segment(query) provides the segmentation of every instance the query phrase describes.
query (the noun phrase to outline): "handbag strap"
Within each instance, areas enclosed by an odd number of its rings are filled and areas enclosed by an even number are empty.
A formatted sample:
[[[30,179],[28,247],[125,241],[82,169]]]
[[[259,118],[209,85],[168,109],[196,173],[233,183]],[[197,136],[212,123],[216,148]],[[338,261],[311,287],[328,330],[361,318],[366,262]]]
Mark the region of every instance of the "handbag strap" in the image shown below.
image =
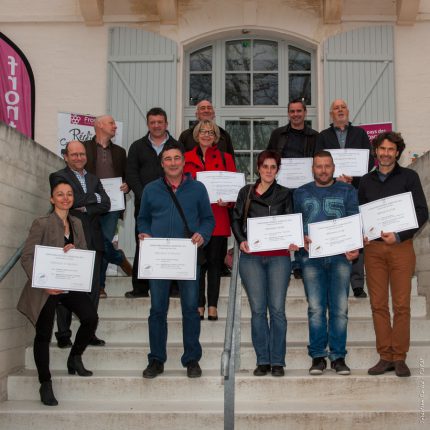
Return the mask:
[[[175,194],[170,186],[166,183],[165,184],[180,215],[185,226],[187,236],[191,236],[191,232],[190,230],[187,222],[182,208]]]
[[[244,210],[243,225],[244,226],[246,226],[248,213],[251,201],[250,196],[253,185],[250,185],[250,187],[247,194],[247,197]]]

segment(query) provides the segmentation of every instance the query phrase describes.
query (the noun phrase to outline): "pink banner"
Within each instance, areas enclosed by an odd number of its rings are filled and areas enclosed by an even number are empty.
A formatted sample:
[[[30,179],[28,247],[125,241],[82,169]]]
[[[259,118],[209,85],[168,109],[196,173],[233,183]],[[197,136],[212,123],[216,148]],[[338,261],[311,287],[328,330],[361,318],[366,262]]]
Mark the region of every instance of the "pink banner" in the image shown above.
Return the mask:
[[[385,122],[387,123],[364,124],[359,125],[359,127],[363,128],[366,132],[368,136],[371,143],[376,138],[378,134],[385,132],[392,131],[392,123],[390,122]]]
[[[34,80],[32,71],[27,59],[20,49],[2,33],[0,34],[0,120],[17,130],[28,137],[34,138],[34,105],[35,101]]]

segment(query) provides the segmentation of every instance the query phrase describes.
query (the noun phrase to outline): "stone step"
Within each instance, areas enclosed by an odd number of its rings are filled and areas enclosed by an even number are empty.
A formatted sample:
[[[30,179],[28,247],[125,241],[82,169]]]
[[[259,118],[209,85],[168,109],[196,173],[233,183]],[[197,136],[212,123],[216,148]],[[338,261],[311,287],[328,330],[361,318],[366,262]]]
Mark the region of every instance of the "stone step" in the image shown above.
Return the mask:
[[[112,318],[104,318],[100,320],[97,331],[97,335],[109,343],[149,342],[147,318],[130,319]],[[348,324],[348,341],[374,341],[375,337],[372,320],[369,318],[350,318]],[[206,320],[202,321],[200,340],[205,343],[218,342],[223,342],[225,334],[225,325],[226,321],[224,317],[215,322]],[[308,321],[304,318],[288,318],[287,340],[291,342],[305,341],[308,337]],[[411,339],[417,341],[423,341],[428,339],[430,331],[430,320],[422,318],[412,318],[411,323]],[[168,342],[178,342],[182,341],[182,322],[180,318],[170,318],[168,322]],[[243,318],[241,325],[241,337],[242,341],[251,342],[251,325],[250,318]],[[75,319],[72,324],[72,332],[76,333],[79,323]]]
[[[100,318],[145,318],[149,315],[150,303],[150,298],[144,298],[129,299],[123,298],[107,298],[100,301],[99,307],[98,311]],[[305,297],[289,297],[287,294],[286,305],[286,309],[287,317],[294,318],[301,317],[306,319],[307,313],[307,303]],[[358,299],[353,297],[349,299],[349,317],[370,317],[371,313],[369,299]],[[414,317],[425,317],[426,313],[426,300],[424,296],[414,296],[411,300],[411,315]],[[180,299],[170,299],[169,317],[177,318],[181,316]],[[218,313],[220,317],[226,317],[228,301],[228,297],[220,297],[218,305]],[[248,299],[242,298],[242,317],[250,317],[250,309]]]
[[[247,401],[266,403],[302,399],[312,402],[324,396],[324,400],[335,402],[352,401],[365,398],[369,402],[388,398],[392,401],[400,401],[406,398],[420,400],[421,388],[430,384],[430,376],[420,375],[417,369],[413,369],[413,375],[409,378],[399,378],[392,374],[377,376],[369,376],[365,370],[358,370],[347,376],[340,376],[331,371],[327,371],[321,376],[310,376],[306,370],[292,370],[283,378],[275,378],[271,376],[254,377],[250,371],[244,371],[236,375],[236,396],[238,402]],[[118,401],[164,401],[168,395],[169,400],[198,399],[197,404],[201,401],[223,401],[223,380],[218,371],[206,371],[200,379],[191,379],[184,377],[185,371],[168,371],[153,380],[142,379],[141,372],[127,371],[99,371],[97,375],[87,378],[72,376],[60,371],[53,372],[53,386],[57,397],[63,401],[110,401],[114,398]],[[37,400],[39,384],[35,370],[24,370],[20,374],[8,376],[8,400]],[[429,391],[424,389],[424,405],[429,403]]]
[[[147,366],[148,343],[141,343],[133,343],[109,344],[104,347],[88,347],[83,356],[84,363],[87,368],[94,371],[97,376],[100,371],[107,371],[128,370],[140,373]],[[347,364],[353,369],[367,369],[375,364],[379,359],[373,342],[349,342],[347,346],[348,354],[346,358]],[[286,370],[307,370],[310,366],[311,360],[307,353],[306,342],[289,342],[287,346],[286,363]],[[200,364],[203,370],[219,371],[223,346],[222,342],[202,344],[203,354]],[[407,361],[411,367],[419,368],[420,359],[426,363],[430,363],[430,341],[424,342],[412,342]],[[182,343],[170,343],[167,349],[168,358],[164,368],[171,370],[182,370],[180,359],[183,352]],[[55,370],[66,370],[66,363],[69,351],[52,346],[50,350],[50,369]],[[247,370],[254,369],[256,362],[255,352],[250,342],[241,342],[241,358],[240,367]],[[26,369],[35,369],[32,347],[27,347],[26,352]]]
[[[48,409],[37,400],[17,401],[8,401],[0,404],[0,429],[21,430],[29,427],[33,430],[45,430],[52,427],[52,423],[61,423],[61,430],[73,430],[77,428],[97,430],[116,430],[120,429],[135,430],[181,429],[198,430],[204,428],[215,430],[223,430],[223,402],[209,401],[192,402],[183,400],[175,401],[164,400],[159,403],[148,398],[144,402],[132,401],[111,401],[102,402],[64,401],[60,398],[59,406]],[[320,399],[311,402],[304,400],[295,400],[271,402],[240,401],[236,402],[235,429],[240,430],[260,430],[264,429],[281,430],[293,428],[297,430],[329,430],[338,429],[361,430],[365,428],[389,428],[395,430],[415,429],[422,428],[429,411],[428,406],[423,408],[421,419],[419,401],[415,399],[389,400],[378,400],[355,399],[351,401],[334,402]]]

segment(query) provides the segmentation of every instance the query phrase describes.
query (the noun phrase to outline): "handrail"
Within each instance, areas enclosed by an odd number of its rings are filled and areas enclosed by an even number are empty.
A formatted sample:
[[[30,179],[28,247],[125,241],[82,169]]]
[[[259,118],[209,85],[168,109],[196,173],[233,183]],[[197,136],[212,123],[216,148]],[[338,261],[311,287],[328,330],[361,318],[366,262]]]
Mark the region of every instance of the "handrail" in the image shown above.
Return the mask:
[[[20,258],[23,250],[25,242],[24,242],[9,259],[1,269],[0,272],[0,282],[4,279]]]
[[[221,375],[224,376],[224,430],[234,430],[235,401],[235,373],[240,367],[240,330],[241,308],[241,283],[238,287],[238,274],[239,248],[236,240],[234,241],[233,262],[229,291],[229,295],[225,333],[224,348],[221,358]]]

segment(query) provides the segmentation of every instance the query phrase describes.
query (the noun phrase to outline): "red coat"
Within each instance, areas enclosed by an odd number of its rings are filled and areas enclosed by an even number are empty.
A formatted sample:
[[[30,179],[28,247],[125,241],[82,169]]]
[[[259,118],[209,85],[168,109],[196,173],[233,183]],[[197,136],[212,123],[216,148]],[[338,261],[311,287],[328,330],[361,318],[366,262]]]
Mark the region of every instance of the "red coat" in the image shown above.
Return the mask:
[[[201,152],[200,148],[198,145],[191,150],[185,153],[185,162],[184,173],[191,173],[194,179],[196,178],[196,173],[203,171],[225,171],[236,172],[235,162],[230,154],[224,152],[225,166],[224,165],[221,154],[216,145],[207,149],[205,157],[205,163],[203,163],[197,151]],[[230,227],[230,221],[227,207],[223,207],[216,204],[211,204],[214,217],[215,217],[215,228],[212,234],[214,236],[230,236],[231,232]]]

